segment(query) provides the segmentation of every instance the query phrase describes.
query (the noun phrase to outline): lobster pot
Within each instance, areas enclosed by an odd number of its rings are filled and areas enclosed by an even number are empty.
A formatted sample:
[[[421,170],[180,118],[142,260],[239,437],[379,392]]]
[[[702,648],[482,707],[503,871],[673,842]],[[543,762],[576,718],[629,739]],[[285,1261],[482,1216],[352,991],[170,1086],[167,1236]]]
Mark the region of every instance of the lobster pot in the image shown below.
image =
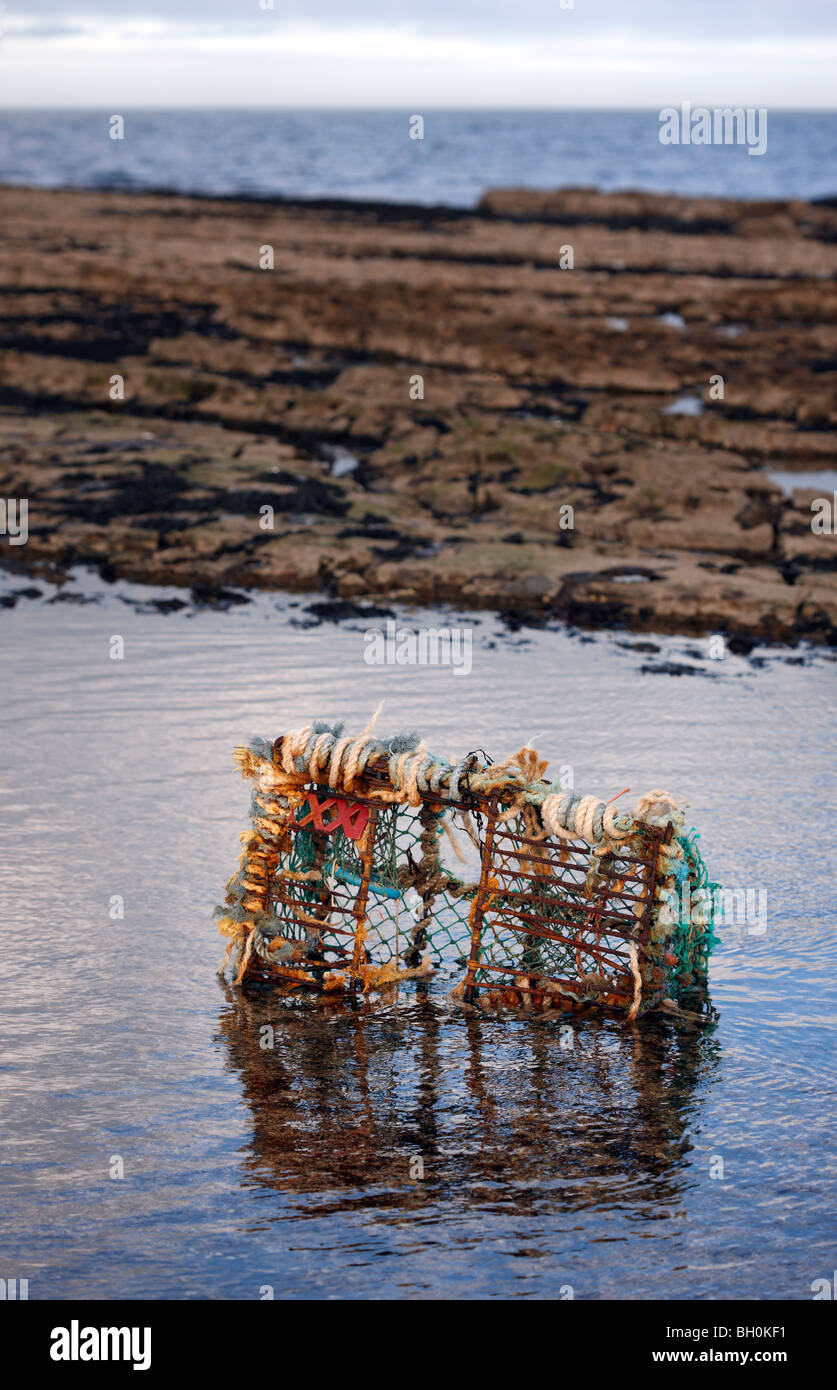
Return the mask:
[[[453,999],[491,1011],[564,1012],[595,1006],[636,1015],[664,998],[703,985],[712,938],[709,884],[693,836],[679,834],[675,818],[652,821],[625,815],[595,840],[547,829],[550,786],[541,779],[508,778],[477,758],[418,783],[415,774],[403,785],[385,744],[347,784],[306,777],[305,759],[283,757],[280,738],[268,759],[242,750],[242,771],[259,782],[239,873],[230,881],[220,927],[237,953],[239,982],[273,982],[292,989],[340,993],[377,990],[439,970],[454,979]],[[469,768],[466,787],[457,770]]]

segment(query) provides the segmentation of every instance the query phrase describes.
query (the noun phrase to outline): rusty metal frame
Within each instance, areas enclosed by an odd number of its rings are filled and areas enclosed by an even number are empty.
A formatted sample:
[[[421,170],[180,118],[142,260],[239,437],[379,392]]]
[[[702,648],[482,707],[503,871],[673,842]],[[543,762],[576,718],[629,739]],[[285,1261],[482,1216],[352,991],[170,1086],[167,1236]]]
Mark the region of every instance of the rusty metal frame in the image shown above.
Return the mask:
[[[364,842],[360,852],[362,867],[361,882],[354,900],[353,911],[356,923],[352,965],[352,981],[356,984],[362,977],[362,967],[364,963],[364,941],[368,899],[378,821],[378,807],[373,807],[370,811],[369,819],[363,834]]]
[[[660,841],[671,837],[653,826],[643,827],[644,852],[638,857],[626,845],[621,863],[636,866],[634,870],[599,868],[604,884],[587,904],[566,896],[565,909],[588,916],[583,924],[557,916],[558,903],[547,913],[537,910],[541,895],[512,885],[513,881],[529,883],[547,877],[551,885],[581,893],[584,884],[507,863],[511,859],[529,857],[517,846],[529,846],[545,856],[538,861],[551,870],[560,867],[588,871],[591,849],[587,842],[539,840],[504,829],[486,839],[481,884],[493,883],[495,892],[486,896],[479,915],[479,940],[474,929],[464,998],[469,1004],[477,997],[481,983],[476,974],[512,977],[506,988],[520,996],[521,988],[513,982],[524,975],[528,991],[548,984],[559,986],[564,994],[583,996],[585,991],[578,979],[526,969],[519,961],[499,962],[483,943],[486,928],[506,933],[526,946],[540,941],[557,943],[567,951],[575,951],[579,977],[583,976],[581,957],[587,956],[601,973],[627,968],[628,956],[619,951],[619,944],[633,942],[641,954],[647,954],[657,872],[657,857]],[[609,1001],[630,1004],[631,992],[627,985],[608,990]],[[643,916],[638,919],[631,906],[643,901]],[[629,892],[625,884],[642,885],[643,892]],[[607,879],[624,884],[619,890],[607,887]],[[504,838],[515,844],[508,850],[498,841]],[[498,866],[497,859],[506,860],[506,867]]]

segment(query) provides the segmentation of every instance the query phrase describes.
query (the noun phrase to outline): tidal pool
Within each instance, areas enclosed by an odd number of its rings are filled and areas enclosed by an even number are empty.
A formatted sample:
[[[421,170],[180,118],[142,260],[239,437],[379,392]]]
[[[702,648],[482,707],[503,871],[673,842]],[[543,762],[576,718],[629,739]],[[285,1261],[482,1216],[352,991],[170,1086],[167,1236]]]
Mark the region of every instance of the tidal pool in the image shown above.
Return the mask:
[[[707,642],[508,629],[491,615],[406,614],[407,625],[453,623],[473,631],[472,671],[365,664],[364,619],[318,624],[306,611],[309,600],[264,595],[226,610],[177,606],[184,594],[104,585],[82,574],[60,595],[49,586],[0,610],[3,639],[2,959],[2,1277],[29,1278],[30,1298],[436,1297],[803,1298],[834,1269],[835,921],[833,654],[776,650],[710,660]],[[577,1024],[570,1048],[548,1022],[473,1019],[449,1006],[447,978],[402,987],[394,1001],[327,1009],[238,994],[215,976],[223,948],[210,915],[236,862],[250,794],[230,760],[233,745],[323,716],[359,729],[382,698],[381,731],[413,727],[442,755],[483,747],[497,760],[529,740],[557,767],[571,765],[577,789],[603,795],[665,787],[688,801],[713,878],[764,897],[765,917],[728,926],[710,967],[715,1026],[595,1018]],[[264,1022],[274,1025],[274,1050],[259,1047]],[[114,636],[124,640],[124,659],[111,660]],[[5,594],[30,585],[5,576]]]

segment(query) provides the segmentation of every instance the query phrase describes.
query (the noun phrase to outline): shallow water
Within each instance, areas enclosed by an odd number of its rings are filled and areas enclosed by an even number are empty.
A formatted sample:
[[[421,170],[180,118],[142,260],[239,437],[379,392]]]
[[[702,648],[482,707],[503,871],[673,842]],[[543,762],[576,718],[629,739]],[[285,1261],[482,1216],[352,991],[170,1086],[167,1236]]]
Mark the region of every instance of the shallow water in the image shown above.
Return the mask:
[[[261,1297],[269,1285],[277,1297],[529,1297],[624,1298],[811,1297],[810,1283],[834,1269],[834,1038],[833,661],[782,651],[709,661],[705,644],[655,638],[659,654],[635,650],[636,639],[507,630],[489,615],[474,621],[473,672],[364,665],[363,624],[303,626],[305,602],[269,596],[231,610],[141,611],[141,588],[106,590],[86,576],[72,585],[98,602],[20,601],[0,614],[4,656],[2,841],[3,998],[1,1276],[30,1279],[30,1297]],[[765,928],[728,925],[710,971],[717,1026],[595,1020],[578,1023],[569,1049],[547,1022],[472,1021],[446,1004],[447,982],[402,987],[395,1004],[324,1009],[240,997],[214,975],[223,948],[209,916],[236,861],[250,793],[231,764],[231,747],[256,732],[269,737],[312,716],[339,717],[359,728],[383,697],[382,731],[415,726],[441,754],[482,746],[498,758],[528,740],[574,770],[576,787],[606,795],[661,786],[687,797],[713,877],[766,895]],[[691,676],[642,671],[666,661],[696,668]],[[274,1051],[259,1048],[259,1026],[274,1023]],[[125,921],[108,919],[112,894],[125,898]],[[114,634],[125,638],[125,660],[108,659]],[[124,1158],[124,1179],[107,1175],[114,1155]]]
[[[793,496],[795,489],[821,489],[826,497],[837,492],[837,469],[811,470],[785,470],[768,468],[764,470],[767,477],[780,486],[787,496]]]

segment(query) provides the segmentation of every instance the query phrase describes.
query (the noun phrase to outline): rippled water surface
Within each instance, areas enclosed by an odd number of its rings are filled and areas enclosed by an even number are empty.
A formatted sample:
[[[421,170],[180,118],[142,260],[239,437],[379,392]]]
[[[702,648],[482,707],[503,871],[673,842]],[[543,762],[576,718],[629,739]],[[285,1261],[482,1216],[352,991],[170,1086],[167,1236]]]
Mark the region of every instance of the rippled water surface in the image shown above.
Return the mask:
[[[268,597],[231,610],[148,611],[144,589],[106,590],[84,578],[71,587],[99,598],[90,603],[25,599],[0,611],[4,667],[2,806],[2,1275],[30,1278],[30,1297],[259,1298],[269,1285],[277,1297],[557,1297],[570,1286],[577,1298],[809,1298],[811,1282],[834,1269],[834,910],[832,661],[783,651],[709,661],[703,645],[658,638],[659,653],[636,651],[633,638],[583,640],[560,632],[508,632],[485,614],[474,627],[473,673],[364,665],[362,624],[304,626],[304,602]],[[239,996],[215,976],[222,946],[209,916],[236,861],[250,794],[231,764],[231,748],[254,732],[270,737],[313,716],[341,717],[358,729],[383,697],[382,731],[414,726],[442,754],[482,746],[498,758],[530,739],[558,765],[572,764],[577,787],[607,795],[662,786],[687,798],[713,877],[766,894],[766,931],[729,926],[710,968],[715,1028],[664,1021],[582,1021],[568,1050],[548,1022],[473,1021],[447,1005],[448,981],[402,987],[396,1003],[327,1009]],[[678,676],[643,669],[667,662],[696,669]],[[259,1048],[262,1023],[275,1025],[275,1050]],[[124,636],[125,660],[109,660],[109,639]],[[125,921],[110,921],[109,900],[124,897]],[[124,1180],[108,1177],[114,1155],[124,1158]]]
[[[166,188],[208,194],[332,196],[471,207],[488,188],[506,186],[550,189],[573,186],[754,198],[821,197],[835,194],[836,113],[770,111],[766,153],[750,158],[744,145],[660,145],[660,111],[429,111],[422,140],[410,140],[408,111],[310,110],[151,110],[126,112],[126,140],[107,139],[108,117],[100,111],[0,111],[0,183],[136,189]]]

